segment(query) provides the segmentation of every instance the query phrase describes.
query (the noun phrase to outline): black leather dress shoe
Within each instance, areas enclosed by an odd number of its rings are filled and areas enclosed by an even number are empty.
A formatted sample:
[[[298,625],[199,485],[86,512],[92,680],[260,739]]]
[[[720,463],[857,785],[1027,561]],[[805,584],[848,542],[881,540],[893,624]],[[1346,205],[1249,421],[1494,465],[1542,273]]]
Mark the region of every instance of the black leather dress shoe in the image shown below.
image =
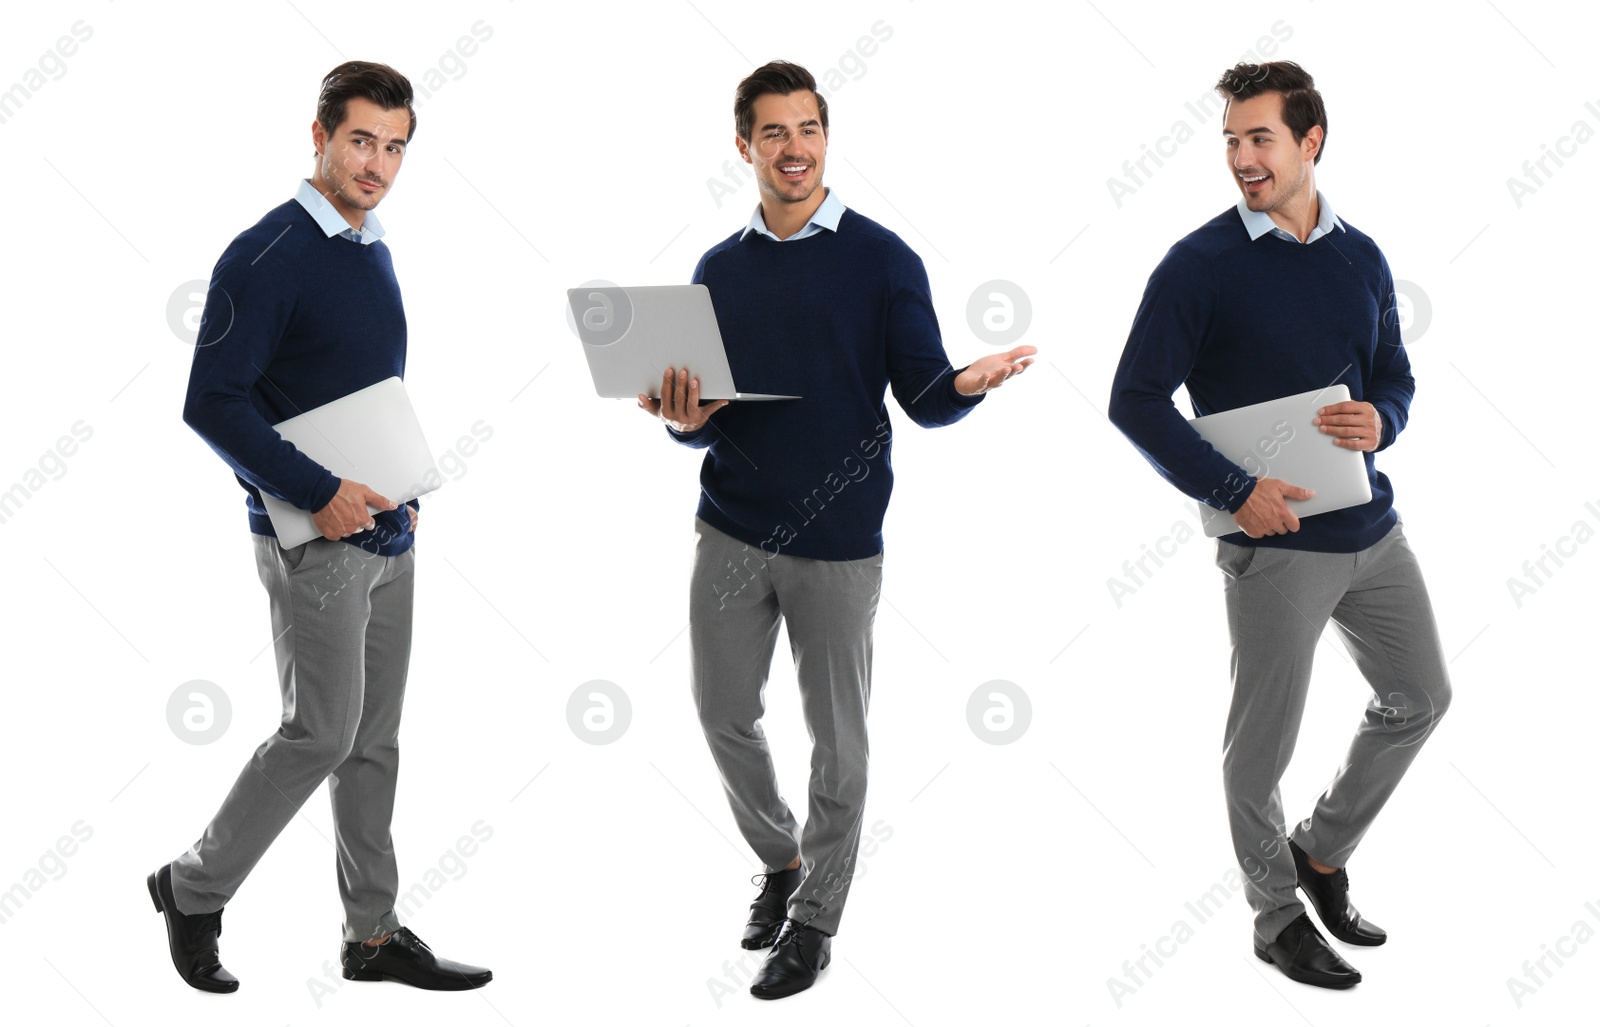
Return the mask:
[[[171,884],[171,864],[166,864],[147,877],[147,885],[156,909],[164,915],[171,957],[179,976],[190,986],[203,991],[218,993],[231,993],[238,989],[240,981],[220,965],[219,942],[222,910],[198,914],[183,914],[176,905]]]
[[[349,980],[364,981],[394,980],[425,990],[455,991],[479,988],[493,979],[490,970],[436,957],[430,948],[408,928],[401,927],[379,946],[369,946],[359,942],[343,943],[341,954],[342,977]]]
[[[782,923],[778,937],[767,957],[753,978],[750,991],[753,996],[765,999],[781,998],[808,989],[831,960],[831,936],[792,919],[786,919]]]
[[[1328,932],[1335,938],[1348,944],[1364,946],[1376,946],[1384,943],[1388,936],[1381,928],[1363,919],[1348,897],[1349,885],[1346,871],[1343,867],[1330,874],[1324,874],[1311,867],[1304,850],[1291,840],[1289,844],[1295,862],[1298,884],[1310,901]]]
[[[802,869],[795,868],[759,875],[761,891],[750,907],[750,915],[741,938],[741,947],[754,950],[769,948],[775,943],[786,916],[787,900],[801,884]]]
[[[1323,988],[1340,989],[1351,987],[1361,981],[1361,974],[1343,959],[1318,932],[1307,914],[1302,913],[1279,933],[1274,941],[1264,947],[1257,943],[1254,952],[1263,961],[1275,964],[1286,976],[1295,981]]]

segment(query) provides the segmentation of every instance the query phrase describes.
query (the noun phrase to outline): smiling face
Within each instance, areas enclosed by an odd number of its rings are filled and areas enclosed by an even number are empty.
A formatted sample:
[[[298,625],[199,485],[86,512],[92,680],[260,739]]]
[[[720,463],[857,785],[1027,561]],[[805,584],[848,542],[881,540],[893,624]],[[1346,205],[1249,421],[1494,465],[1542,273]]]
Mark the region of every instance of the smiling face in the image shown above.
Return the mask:
[[[758,97],[753,104],[751,140],[736,139],[740,153],[754,168],[763,199],[788,204],[806,203],[821,184],[824,168],[827,142],[815,95],[808,89],[783,95],[769,94]]]
[[[312,182],[353,225],[360,225],[361,212],[375,208],[391,186],[403,160],[410,123],[410,112],[404,107],[388,110],[362,97],[353,97],[348,101],[344,120],[330,136],[318,120],[313,123],[313,141],[319,155]]]
[[[1302,208],[1312,202],[1312,163],[1322,140],[1322,128],[1314,125],[1297,144],[1282,116],[1282,93],[1269,92],[1229,105],[1223,130],[1230,171],[1250,210],[1269,213]]]

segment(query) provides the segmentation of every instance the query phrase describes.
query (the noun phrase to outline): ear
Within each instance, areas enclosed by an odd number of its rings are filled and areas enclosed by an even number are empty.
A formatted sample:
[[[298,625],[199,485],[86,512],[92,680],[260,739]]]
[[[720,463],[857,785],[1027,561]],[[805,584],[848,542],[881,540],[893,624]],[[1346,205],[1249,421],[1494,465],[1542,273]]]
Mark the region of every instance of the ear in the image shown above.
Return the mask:
[[[1321,126],[1315,124],[1307,132],[1301,142],[1303,158],[1309,161],[1314,160],[1319,153],[1324,136],[1324,132]]]
[[[314,118],[312,128],[312,137],[314,146],[319,157],[324,154],[327,141],[326,132],[319,119]]]
[[[749,142],[736,133],[735,141],[736,147],[742,159],[747,163],[754,163],[750,152]]]

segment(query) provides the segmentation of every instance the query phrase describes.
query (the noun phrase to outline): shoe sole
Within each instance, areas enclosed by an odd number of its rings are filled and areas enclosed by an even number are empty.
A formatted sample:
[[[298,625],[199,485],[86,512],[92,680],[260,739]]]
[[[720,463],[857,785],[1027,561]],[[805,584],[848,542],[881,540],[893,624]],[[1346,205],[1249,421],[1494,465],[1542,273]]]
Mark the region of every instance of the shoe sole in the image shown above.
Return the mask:
[[[374,971],[342,968],[342,976],[347,980],[367,982],[393,981],[423,990],[438,991],[457,991],[474,990],[492,982],[492,975],[481,982],[474,983],[463,980],[458,984],[440,987],[432,987],[416,984],[401,977]]]
[[[1255,948],[1254,952],[1258,959],[1276,967],[1288,978],[1299,983],[1331,990],[1344,990],[1360,983],[1361,977],[1358,971],[1352,978],[1331,979],[1315,977],[1280,967],[1263,949]]]
[[[169,942],[169,958],[171,958],[171,925],[166,915],[158,884],[159,870],[148,875],[147,886],[156,911],[162,915]],[[197,990],[218,994],[230,994],[236,992],[239,986],[237,980],[230,985],[214,985],[207,983],[199,983],[184,977],[174,961],[174,967],[186,984]]]
[[[1374,947],[1382,945],[1387,941],[1387,935],[1377,940],[1364,939],[1358,936],[1351,936],[1340,932],[1328,923],[1312,898],[1310,892],[1297,882],[1297,887],[1306,897],[1308,906],[1317,914],[1317,918],[1329,935],[1346,944],[1364,947]]]

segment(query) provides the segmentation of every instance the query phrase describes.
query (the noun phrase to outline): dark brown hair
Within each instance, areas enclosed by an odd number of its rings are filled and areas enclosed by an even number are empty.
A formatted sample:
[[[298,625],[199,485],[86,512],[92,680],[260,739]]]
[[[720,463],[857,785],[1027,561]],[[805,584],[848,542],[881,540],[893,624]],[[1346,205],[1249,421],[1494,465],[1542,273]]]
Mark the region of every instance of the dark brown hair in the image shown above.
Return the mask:
[[[818,92],[814,78],[803,66],[786,61],[779,60],[770,62],[754,71],[739,83],[736,92],[734,111],[737,131],[740,137],[748,142],[752,138],[755,102],[759,97],[772,94],[784,95],[803,90],[812,92],[816,98],[822,130],[828,131],[828,107],[826,99]]]
[[[1314,125],[1323,130],[1323,141],[1314,158],[1314,163],[1320,162],[1326,142],[1327,118],[1322,96],[1315,87],[1312,75],[1296,63],[1289,61],[1277,61],[1258,64],[1241,62],[1222,74],[1215,86],[1216,92],[1229,102],[1248,100],[1265,93],[1277,93],[1281,96],[1283,121],[1291,131],[1296,143],[1300,143]]]
[[[317,118],[330,138],[345,119],[348,101],[357,97],[367,99],[387,111],[404,108],[410,113],[410,123],[405,141],[409,143],[416,130],[417,118],[412,106],[413,88],[407,78],[387,65],[360,61],[350,61],[337,66],[324,77],[317,105]]]

